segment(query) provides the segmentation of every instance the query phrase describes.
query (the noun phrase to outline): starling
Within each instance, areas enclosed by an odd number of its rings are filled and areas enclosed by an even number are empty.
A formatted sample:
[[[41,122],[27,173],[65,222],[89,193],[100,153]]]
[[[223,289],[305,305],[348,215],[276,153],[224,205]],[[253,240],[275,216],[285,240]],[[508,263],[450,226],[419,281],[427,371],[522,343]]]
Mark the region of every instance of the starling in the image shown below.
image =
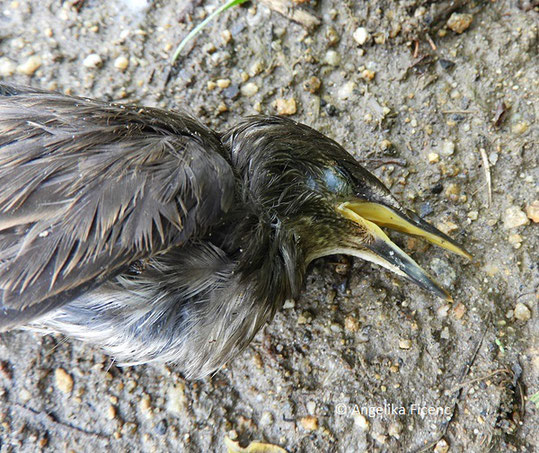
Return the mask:
[[[303,124],[277,116],[249,117],[224,133],[216,133],[184,111],[172,112],[152,108],[115,104],[0,83],[0,331],[23,327],[44,332],[57,332],[95,344],[127,365],[161,361],[175,362],[187,378],[201,378],[216,371],[245,348],[264,324],[271,320],[286,299],[299,295],[309,263],[322,256],[345,253],[380,265],[445,299],[451,296],[382,232],[381,226],[419,237],[466,257],[471,257],[453,240],[398,203],[385,186],[333,140]]]

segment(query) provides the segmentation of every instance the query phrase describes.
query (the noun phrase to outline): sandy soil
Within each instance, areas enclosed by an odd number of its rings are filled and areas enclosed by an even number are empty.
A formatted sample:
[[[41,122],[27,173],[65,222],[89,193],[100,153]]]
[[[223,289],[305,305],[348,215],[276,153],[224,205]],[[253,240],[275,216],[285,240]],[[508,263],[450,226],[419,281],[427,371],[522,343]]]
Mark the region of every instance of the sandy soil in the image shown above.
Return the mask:
[[[402,202],[458,239],[474,256],[473,263],[397,234],[392,236],[452,292],[455,302],[449,305],[377,267],[336,256],[313,264],[302,297],[282,310],[241,356],[209,380],[186,382],[172,365],[119,368],[96,348],[61,338],[14,331],[0,335],[0,452],[63,451],[224,451],[225,435],[244,446],[257,439],[294,451],[446,451],[534,451],[538,443],[538,407],[529,399],[539,391],[537,228],[525,213],[537,199],[538,11],[531,1],[465,2],[451,28],[465,27],[460,34],[448,28],[446,16],[427,1],[321,1],[303,6],[322,22],[313,32],[255,2],[226,12],[187,48],[165,89],[170,55],[182,37],[218,3],[160,0],[138,11],[132,2],[87,0],[83,2],[8,0],[0,2],[0,79],[80,95],[171,108],[185,106],[218,130],[248,114],[280,112],[313,126],[341,143],[385,182]]]

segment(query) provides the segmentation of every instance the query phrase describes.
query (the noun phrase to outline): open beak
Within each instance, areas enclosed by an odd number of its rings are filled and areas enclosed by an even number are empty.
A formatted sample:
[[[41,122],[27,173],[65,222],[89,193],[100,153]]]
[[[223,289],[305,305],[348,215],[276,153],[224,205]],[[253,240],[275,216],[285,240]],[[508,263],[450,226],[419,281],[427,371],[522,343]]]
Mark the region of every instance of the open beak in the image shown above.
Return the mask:
[[[410,280],[419,286],[434,293],[441,298],[451,301],[452,299],[448,292],[444,289],[412,259],[394,243],[390,239],[379,227],[384,226],[411,235],[422,237],[430,242],[467,258],[472,259],[471,255],[464,250],[449,237],[431,225],[424,221],[416,214],[411,211],[402,212],[378,203],[354,201],[341,203],[337,208],[338,212],[346,218],[352,221],[362,230],[362,234],[357,236],[357,244],[353,244],[343,252],[378,264]]]

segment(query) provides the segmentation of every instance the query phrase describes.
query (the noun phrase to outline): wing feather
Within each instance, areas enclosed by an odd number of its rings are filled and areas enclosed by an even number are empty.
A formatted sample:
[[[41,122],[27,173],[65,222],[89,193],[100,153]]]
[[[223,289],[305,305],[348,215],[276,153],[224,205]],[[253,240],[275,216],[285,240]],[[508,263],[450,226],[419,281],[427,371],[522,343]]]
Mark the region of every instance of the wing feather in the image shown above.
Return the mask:
[[[173,113],[155,109],[119,105],[0,84],[0,329],[28,320],[70,300],[74,296],[106,280],[137,260],[149,257],[184,243],[218,221],[231,205],[234,189],[234,177],[218,135],[185,113]]]

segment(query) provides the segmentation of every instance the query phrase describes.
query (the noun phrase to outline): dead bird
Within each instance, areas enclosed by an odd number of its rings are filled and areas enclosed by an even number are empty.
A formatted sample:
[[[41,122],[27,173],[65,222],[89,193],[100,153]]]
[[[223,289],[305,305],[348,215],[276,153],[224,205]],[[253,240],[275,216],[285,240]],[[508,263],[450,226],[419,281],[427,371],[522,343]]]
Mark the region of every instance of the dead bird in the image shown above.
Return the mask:
[[[319,257],[335,254],[349,254],[383,266],[447,300],[449,295],[379,228],[386,227],[419,237],[466,257],[471,257],[453,240],[399,204],[386,187],[334,141],[303,124],[275,116],[247,118],[223,134],[216,133],[185,112],[115,104],[32,89],[0,84],[0,332],[19,327],[58,332],[99,345],[126,365],[160,361],[175,362],[187,378],[199,378],[215,372],[245,348],[264,324],[271,320],[287,298],[295,298],[301,290],[308,264]]]

